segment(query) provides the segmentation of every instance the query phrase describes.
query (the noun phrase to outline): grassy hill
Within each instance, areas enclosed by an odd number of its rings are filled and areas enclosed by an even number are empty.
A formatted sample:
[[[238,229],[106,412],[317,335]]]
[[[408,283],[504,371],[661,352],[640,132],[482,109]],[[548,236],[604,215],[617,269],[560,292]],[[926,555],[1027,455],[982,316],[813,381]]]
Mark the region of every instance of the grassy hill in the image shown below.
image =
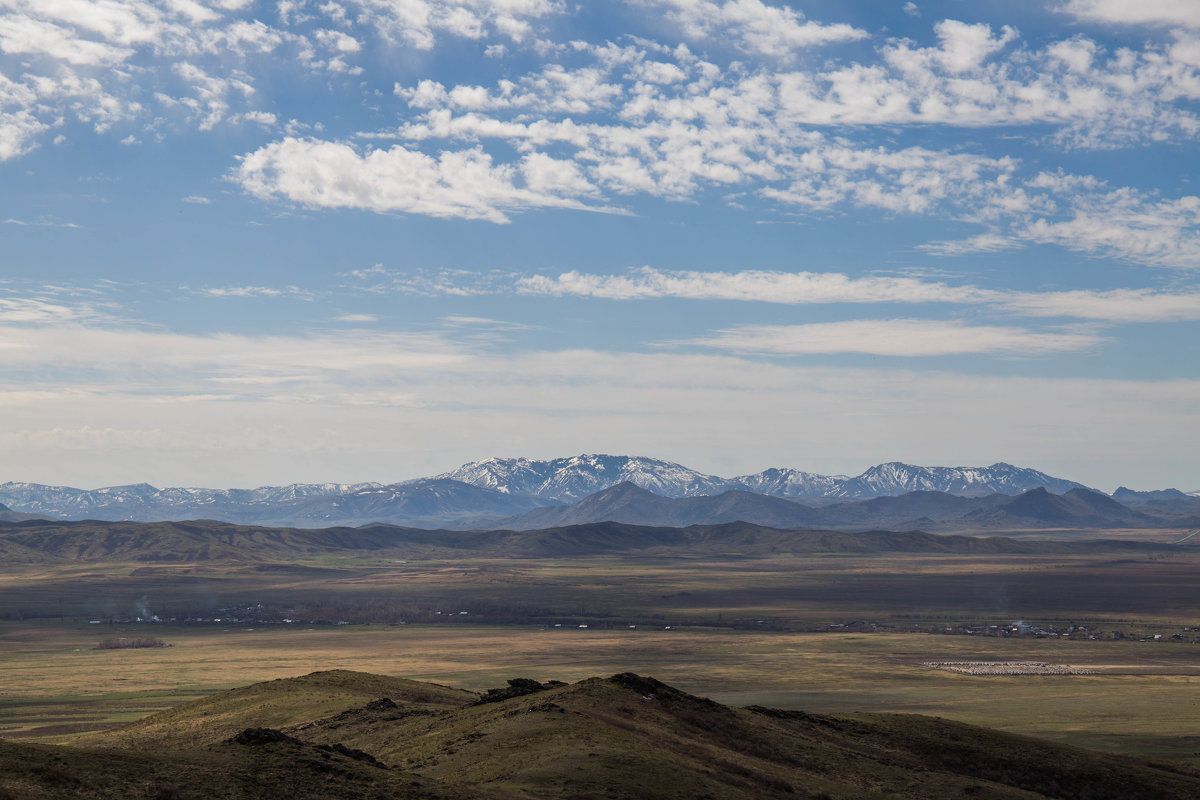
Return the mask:
[[[221,693],[147,717],[117,730],[80,739],[81,743],[107,747],[183,749],[217,744],[248,728],[262,727],[285,728],[303,725],[364,705],[383,697],[389,697],[411,709],[436,710],[459,707],[476,699],[475,693],[409,680],[344,670],[315,672],[301,677],[273,680]]]
[[[821,716],[758,707],[734,708],[679,691],[656,680],[629,673],[565,684],[518,678],[484,696],[395,678],[336,671],[258,684],[187,704],[118,730],[81,739],[75,747],[55,747],[0,743],[0,798],[114,798],[188,800],[211,797],[380,798],[567,798],[752,800],[762,798],[846,799],[874,797],[940,799],[1172,800],[1200,796],[1200,774],[1123,757],[1109,756],[929,717],[880,714]]]

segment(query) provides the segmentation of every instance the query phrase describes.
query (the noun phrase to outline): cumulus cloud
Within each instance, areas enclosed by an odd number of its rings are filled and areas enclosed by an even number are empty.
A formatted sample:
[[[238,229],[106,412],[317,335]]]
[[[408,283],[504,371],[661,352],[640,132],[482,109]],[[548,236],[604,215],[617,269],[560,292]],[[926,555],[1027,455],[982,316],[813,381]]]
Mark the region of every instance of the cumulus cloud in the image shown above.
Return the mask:
[[[149,0],[100,0],[96,2],[37,2],[33,0],[0,0],[0,73],[6,72],[4,56],[22,58],[17,80],[0,77],[0,109],[0,159],[21,155],[31,147],[30,139],[73,118],[104,132],[119,123],[137,121],[147,110],[135,74],[158,72],[162,84],[174,67],[181,89],[191,87],[192,93],[174,98],[175,104],[205,109],[201,119],[209,128],[224,116],[227,104],[217,96],[216,84],[230,84],[230,75],[198,81],[200,68],[186,60],[229,53],[231,37],[217,33],[232,23],[227,14],[244,9],[245,3],[166,3]],[[16,130],[23,140],[5,147],[3,142],[15,139],[13,117],[25,123]],[[193,71],[189,75],[178,71],[186,66]],[[14,96],[13,87],[20,88],[21,96]]]
[[[842,64],[821,73],[784,73],[779,76],[782,104],[793,121],[819,125],[951,125],[963,127],[1053,125],[1060,142],[1074,146],[1107,147],[1165,137],[1192,138],[1200,127],[1196,114],[1179,100],[1198,97],[1197,72],[1178,46],[1163,45],[1142,51],[1120,50],[1110,54],[1097,42],[1081,37],[1056,41],[1037,51],[1019,47],[1017,30],[943,19],[934,26],[938,46],[922,47],[904,39],[893,40],[880,49],[880,62]]]
[[[344,0],[349,14],[354,14],[360,23],[368,24],[389,40],[424,50],[432,48],[439,33],[470,39],[482,39],[490,33],[498,33],[520,43],[532,34],[532,21],[563,12],[564,4],[559,0]]]
[[[1136,24],[1161,25],[1179,25],[1191,28],[1200,28],[1200,7],[1190,0],[1144,0],[1140,2],[1129,2],[1125,0],[1070,0],[1058,10],[1085,21],[1127,25]]]
[[[680,27],[686,37],[694,39],[713,39],[732,40],[746,52],[777,57],[790,56],[798,50],[834,43],[867,38],[867,32],[846,24],[824,24],[805,20],[803,14],[789,7],[768,5],[758,0],[640,0],[643,5],[666,11],[666,17]]]
[[[937,215],[982,225],[986,231],[963,239],[930,242],[924,249],[943,256],[1016,249],[1032,243],[1051,243],[1088,254],[1156,266],[1187,268],[1197,263],[1193,197],[1165,199],[1127,188],[1109,187],[1093,176],[1034,172],[1019,159],[924,147],[871,146],[850,132],[876,125],[949,125],[965,127],[1047,125],[1064,144],[1104,146],[1150,138],[1200,134],[1200,121],[1186,100],[1200,97],[1200,47],[1192,64],[1173,47],[1113,53],[1082,37],[1051,43],[1039,52],[1021,48],[1016,30],[944,20],[934,26],[937,44],[923,47],[898,39],[881,46],[879,64],[835,64],[826,70],[794,72],[706,62],[684,48],[671,50],[650,44],[592,46],[580,43],[573,52],[585,62],[573,68],[555,65],[492,85],[447,86],[430,80],[394,89],[414,113],[391,136],[428,146],[501,144],[527,156],[555,153],[556,169],[569,179],[556,185],[557,197],[603,192],[611,198],[644,195],[689,200],[714,187],[738,187],[786,207],[826,213],[843,207],[874,208],[889,214]]]
[[[476,39],[494,34],[521,42],[533,33],[531,22],[564,10],[559,0],[353,0],[316,4],[286,0],[253,14],[251,0],[210,0],[203,2],[168,0],[111,0],[52,2],[33,0],[0,0],[0,161],[26,154],[42,133],[75,118],[103,132],[118,124],[142,125],[161,133],[166,122],[207,131],[229,121],[275,125],[274,115],[257,106],[254,76],[282,69],[357,75],[364,70],[353,61],[363,54],[366,38],[429,50],[441,35]]]
[[[30,110],[24,109],[14,112],[0,111],[0,161],[8,160],[27,153],[33,146],[37,136],[50,128],[49,124],[39,121]],[[2,82],[4,76],[0,76]]]
[[[348,144],[290,137],[243,156],[232,178],[250,193],[262,198],[279,197],[307,207],[366,209],[381,213],[397,212],[508,222],[507,210],[546,207],[593,210],[577,196],[593,194],[576,166],[539,154],[528,155],[519,166],[497,164],[481,149],[442,152],[437,158],[397,145],[386,150],[374,149],[361,153]]]
[[[1033,218],[1018,230],[1018,235],[1037,243],[1057,244],[1087,254],[1113,257],[1137,263],[1168,267],[1194,269],[1200,262],[1200,197],[1187,196],[1172,200],[1162,200],[1130,188],[1123,188],[1112,191],[1078,195],[1072,198],[1070,208],[1062,215]]]

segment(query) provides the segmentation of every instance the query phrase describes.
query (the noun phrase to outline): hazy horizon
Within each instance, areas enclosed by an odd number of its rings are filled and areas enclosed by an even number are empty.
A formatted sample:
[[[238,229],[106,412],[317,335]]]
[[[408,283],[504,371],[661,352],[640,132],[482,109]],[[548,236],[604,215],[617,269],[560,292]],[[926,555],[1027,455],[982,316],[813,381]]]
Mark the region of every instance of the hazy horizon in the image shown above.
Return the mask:
[[[11,479],[12,483],[24,483],[54,486],[91,491],[99,489],[147,484],[157,489],[178,488],[224,490],[240,489],[245,490],[274,486],[331,484],[346,485],[374,483],[387,485],[437,477],[454,471],[459,468],[491,459],[510,460],[549,461],[574,458],[578,456],[628,456],[666,462],[689,469],[695,469],[687,464],[640,454],[586,453],[545,459],[528,459],[522,456],[507,457],[503,456],[480,459],[428,474],[408,476],[394,479],[375,479],[356,481],[327,480],[297,481],[222,486],[172,485],[151,480],[132,481],[124,483],[89,486],[75,486],[68,484],[46,484],[42,482]],[[901,463],[920,468],[969,469],[986,468],[1001,462],[991,462],[987,464],[940,464],[914,464],[893,459],[887,462],[880,462],[850,473],[821,473],[787,465],[772,465],[756,470],[734,474],[709,473],[704,470],[693,470],[709,477],[728,479],[753,475],[772,469],[794,469],[812,474],[851,479],[859,476],[878,466],[889,463]],[[1132,487],[1121,483],[1110,488],[1089,485],[1089,487],[1109,494],[1121,487],[1138,490],[1166,489],[1173,488],[1190,493],[1200,491],[1178,487]],[[1068,480],[1075,480],[1072,476],[1049,473],[1050,477]],[[1015,464],[1010,466],[1027,469],[1039,469],[1035,466]]]
[[[552,0],[339,0],[319,2],[112,0],[104,3],[0,3],[0,443],[6,480],[92,488],[133,483],[224,488],[323,482],[401,482],[488,457],[554,458],[580,453],[644,454],[724,477],[779,467],[850,476],[888,460],[928,466],[1017,464],[1100,488],[1200,490],[1200,188],[1200,5],[1072,0],[1015,8],[1012,3],[618,0],[573,5]]]

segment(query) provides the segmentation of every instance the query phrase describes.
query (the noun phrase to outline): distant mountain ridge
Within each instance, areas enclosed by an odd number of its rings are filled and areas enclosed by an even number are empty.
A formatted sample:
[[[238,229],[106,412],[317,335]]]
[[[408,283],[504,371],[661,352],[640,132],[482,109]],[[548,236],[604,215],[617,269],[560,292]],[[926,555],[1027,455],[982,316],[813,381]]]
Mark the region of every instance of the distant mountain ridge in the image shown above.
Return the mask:
[[[437,478],[454,480],[511,494],[524,494],[547,500],[574,501],[621,483],[629,482],[660,495],[669,497],[707,495],[726,490],[727,479],[704,474],[671,462],[638,456],[583,455],[542,461],[519,458],[493,458],[466,464]]]
[[[722,499],[721,520],[739,509],[762,506],[758,498],[798,500],[817,505],[893,497],[916,491],[971,497],[1018,494],[1042,486],[1054,495],[1085,487],[1076,482],[1002,462],[985,467],[927,467],[891,462],[875,466],[857,476],[821,475],[788,468],[771,468],[755,474],[726,478],[702,473],[672,462],[645,457],[587,454],[559,459],[493,458],[469,463],[440,475],[395,483],[319,483],[245,489],[159,488],[143,483],[90,490],[16,482],[0,484],[0,502],[16,513],[58,518],[139,521],[214,519],[241,524],[313,527],[381,522],[421,527],[479,528],[546,507],[567,505],[626,482],[664,498],[712,498],[732,492],[736,495]],[[816,520],[789,522],[793,516],[804,516],[802,506],[776,505],[769,516],[773,524],[820,524]],[[1174,511],[1185,511],[1194,498],[1171,495]],[[1157,505],[1161,499],[1137,496],[1131,505]]]
[[[244,524],[320,527],[333,524],[352,525],[383,521],[398,521],[471,527],[477,522],[521,513],[546,504],[526,496],[515,496],[455,481],[428,478],[388,485],[376,483],[344,484],[296,484],[280,487],[262,487],[252,490],[160,489],[144,484],[88,490],[23,483],[0,484],[0,501],[33,514],[66,519],[93,519],[109,521],[156,521],[208,519]]]
[[[1078,488],[1058,496],[1040,486],[1015,496],[996,494],[979,497],[964,497],[943,492],[915,491],[900,496],[855,500],[815,507],[794,500],[734,490],[713,496],[667,498],[625,482],[601,491],[567,507],[537,509],[495,524],[500,527],[527,530],[610,522],[644,526],[683,527],[694,525],[718,525],[737,521],[780,529],[877,530],[936,530],[943,531],[1017,529],[1148,527],[1168,526],[1177,521],[1134,510],[1099,492]]]
[[[992,494],[1017,494],[1040,486],[1057,495],[1086,485],[1052,476],[1043,472],[999,462],[987,467],[921,467],[894,461],[877,465],[854,477],[840,475],[828,476],[775,467],[756,474],[725,478],[704,474],[672,462],[643,457],[584,454],[576,457],[539,461],[522,458],[493,458],[467,464],[436,477],[458,481],[511,494],[525,494],[548,500],[570,502],[626,481],[665,497],[692,497],[738,490],[779,497],[861,499],[898,495],[913,491],[935,491],[964,496],[984,496]]]

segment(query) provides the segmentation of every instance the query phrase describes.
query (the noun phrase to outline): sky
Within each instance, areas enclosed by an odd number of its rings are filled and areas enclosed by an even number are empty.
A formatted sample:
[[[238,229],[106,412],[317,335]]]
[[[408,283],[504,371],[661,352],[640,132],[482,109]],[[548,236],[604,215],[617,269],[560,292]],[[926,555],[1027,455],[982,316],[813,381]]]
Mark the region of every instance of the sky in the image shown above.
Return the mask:
[[[245,487],[303,482],[402,481],[489,457],[553,458],[587,452],[652,456],[725,477],[779,467],[851,476],[885,460],[952,467],[1014,462],[1101,488],[1200,490],[1200,6],[1193,0],[1054,0],[1045,3],[716,0],[0,0],[0,479],[92,488],[143,481],[159,486]]]

